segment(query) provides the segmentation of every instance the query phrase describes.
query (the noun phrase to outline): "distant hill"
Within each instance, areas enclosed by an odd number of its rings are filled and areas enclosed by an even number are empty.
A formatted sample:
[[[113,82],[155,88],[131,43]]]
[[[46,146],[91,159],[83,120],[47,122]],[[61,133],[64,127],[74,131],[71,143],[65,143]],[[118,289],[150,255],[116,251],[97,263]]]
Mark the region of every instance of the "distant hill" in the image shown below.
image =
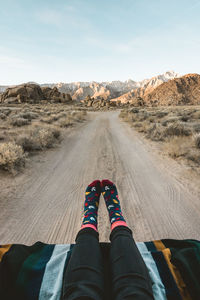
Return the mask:
[[[176,72],[166,72],[164,74],[138,82],[130,80],[124,82],[118,81],[97,83],[99,82],[83,82],[69,83],[45,84],[40,86],[34,83],[28,83],[10,87],[5,91],[6,86],[1,86],[0,91],[3,92],[0,96],[1,102],[11,102],[16,101],[20,102],[29,101],[26,99],[50,99],[59,102],[75,100],[80,101],[90,96],[88,106],[90,102],[97,106],[97,102],[101,102],[101,106],[107,102],[111,105],[117,105],[121,102],[123,104],[129,103],[137,106],[142,105],[200,105],[200,74],[188,74],[181,77]],[[40,97],[33,96],[38,93],[42,95]]]
[[[82,100],[88,95],[96,99],[101,98],[107,100],[111,100],[115,101],[120,100],[122,103],[127,102],[134,96],[137,95],[144,96],[146,90],[150,92],[151,91],[160,84],[174,78],[181,76],[173,71],[169,71],[155,77],[138,82],[134,81],[130,79],[124,82],[120,81],[102,82],[77,82],[69,83],[47,84],[43,85],[46,86],[53,87],[55,86],[62,92],[71,94],[73,100]]]
[[[82,100],[88,95],[96,99],[101,98],[105,99],[106,100],[117,97],[129,91],[134,88],[137,88],[140,84],[130,79],[129,80],[122,82],[123,81],[101,82],[76,82],[68,83],[48,84],[44,84],[41,86],[56,87],[62,92],[71,94],[73,100]]]
[[[106,100],[115,100],[113,101],[119,100],[122,102],[127,102],[131,99],[136,96],[142,96],[146,95],[146,93],[151,91],[160,84],[174,78],[178,77],[179,75],[173,71],[170,71],[158,76],[138,82],[134,81],[130,79],[124,82],[120,81],[102,82],[83,82],[61,83],[52,83],[42,84],[41,87],[48,87],[52,88],[56,87],[60,92],[65,93],[69,93],[72,97],[73,100],[77,100],[79,101],[85,99],[88,95],[96,99],[102,98]],[[8,86],[0,86],[0,92],[4,92]]]
[[[195,105],[200,104],[200,75],[198,74],[189,74],[182,76],[183,77],[173,79],[161,84],[151,92],[147,94],[143,97],[145,103],[147,104],[151,104],[156,103],[160,105],[188,105],[192,104]]]

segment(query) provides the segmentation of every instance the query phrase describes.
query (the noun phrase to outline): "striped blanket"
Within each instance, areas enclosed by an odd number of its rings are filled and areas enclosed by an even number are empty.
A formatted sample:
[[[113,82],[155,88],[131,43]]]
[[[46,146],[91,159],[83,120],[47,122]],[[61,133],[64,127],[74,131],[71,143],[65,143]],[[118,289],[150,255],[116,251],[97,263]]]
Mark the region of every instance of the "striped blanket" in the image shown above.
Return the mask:
[[[63,277],[73,250],[74,244],[59,244],[55,245],[38,242],[31,246],[27,246],[18,244],[13,244],[0,246],[0,300],[12,299],[49,300],[57,300],[61,298]],[[174,300],[185,299],[200,299],[200,242],[195,240],[178,240],[166,239],[151,242],[137,243],[138,248],[146,264],[153,283],[153,290],[154,298],[159,300],[166,299]],[[100,243],[105,265],[107,260],[110,243]],[[108,283],[105,292],[109,295],[108,289],[110,277],[107,270],[105,276]],[[107,299],[111,299],[108,295]]]

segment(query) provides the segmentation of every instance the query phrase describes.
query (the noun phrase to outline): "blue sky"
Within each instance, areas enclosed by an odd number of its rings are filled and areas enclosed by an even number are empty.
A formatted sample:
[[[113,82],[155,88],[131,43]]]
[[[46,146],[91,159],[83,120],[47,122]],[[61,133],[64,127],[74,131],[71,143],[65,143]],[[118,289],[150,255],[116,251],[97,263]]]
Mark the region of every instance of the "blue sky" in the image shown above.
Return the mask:
[[[140,80],[154,76],[169,70],[173,70],[181,74],[190,73],[200,73],[200,0],[84,0],[7,0],[0,2],[0,35],[1,39],[0,48],[0,85],[7,84],[16,84],[29,81],[34,81],[39,83],[52,82],[126,80],[130,78],[134,80]]]

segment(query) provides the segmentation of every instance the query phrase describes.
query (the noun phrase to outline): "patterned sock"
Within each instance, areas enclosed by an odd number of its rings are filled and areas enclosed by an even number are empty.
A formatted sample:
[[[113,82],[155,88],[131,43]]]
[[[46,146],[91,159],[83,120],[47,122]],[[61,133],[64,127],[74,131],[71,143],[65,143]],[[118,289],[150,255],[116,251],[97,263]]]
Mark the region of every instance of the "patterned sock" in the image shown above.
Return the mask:
[[[102,194],[103,194],[108,211],[111,225],[111,230],[112,230],[116,227],[121,225],[129,227],[128,226],[122,214],[120,203],[118,196],[117,188],[116,188],[115,184],[108,180],[102,180],[101,185]]]
[[[90,227],[96,230],[97,232],[97,217],[99,202],[99,200],[101,192],[101,184],[99,180],[95,180],[90,184],[88,186],[85,193],[84,213],[84,216],[82,224],[81,229],[86,227]]]

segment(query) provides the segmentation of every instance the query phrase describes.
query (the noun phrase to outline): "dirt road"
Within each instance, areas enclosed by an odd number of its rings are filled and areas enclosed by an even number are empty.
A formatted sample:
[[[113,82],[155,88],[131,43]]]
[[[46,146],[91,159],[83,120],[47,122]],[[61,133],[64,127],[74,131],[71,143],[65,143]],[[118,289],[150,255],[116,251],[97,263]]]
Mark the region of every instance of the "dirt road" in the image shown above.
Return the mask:
[[[104,112],[100,113],[92,113],[90,121],[69,132],[59,147],[55,149],[34,157],[22,175],[18,175],[11,186],[11,178],[5,178],[2,182],[2,190],[0,201],[0,243],[20,243],[31,244],[38,240],[49,243],[64,243],[73,242],[81,224],[85,189],[88,183],[95,179],[107,178],[114,181],[118,187],[123,213],[137,241],[144,241],[163,238],[191,238],[200,239],[200,200],[185,189],[183,185],[172,176],[169,166],[167,168],[150,152],[149,148],[128,125],[121,122],[118,118],[118,112]],[[99,221],[100,241],[108,241],[110,230],[106,208],[102,197],[99,209]]]

